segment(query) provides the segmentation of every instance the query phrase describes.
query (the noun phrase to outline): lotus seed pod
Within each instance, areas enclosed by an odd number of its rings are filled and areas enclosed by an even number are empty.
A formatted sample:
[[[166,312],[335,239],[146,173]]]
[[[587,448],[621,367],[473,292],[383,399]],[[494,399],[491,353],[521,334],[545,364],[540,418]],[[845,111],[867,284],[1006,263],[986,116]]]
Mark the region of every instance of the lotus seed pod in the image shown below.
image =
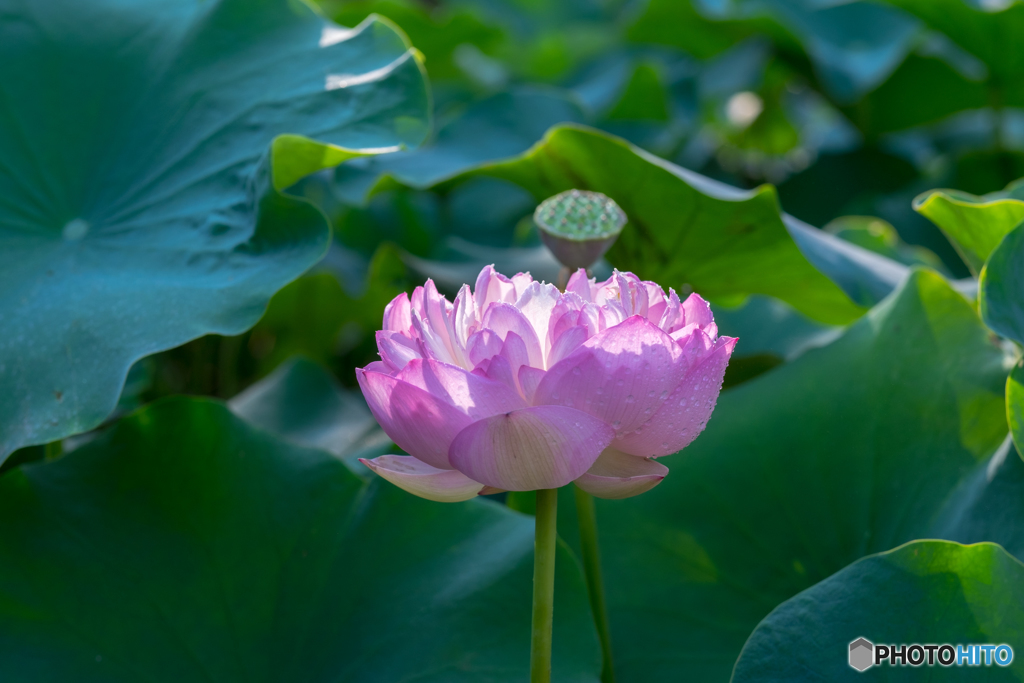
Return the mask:
[[[540,231],[541,238],[562,264],[570,269],[587,268],[603,256],[620,234],[627,221],[625,213],[612,199],[600,193],[573,189],[558,194],[547,199],[538,206],[534,214],[534,219]]]

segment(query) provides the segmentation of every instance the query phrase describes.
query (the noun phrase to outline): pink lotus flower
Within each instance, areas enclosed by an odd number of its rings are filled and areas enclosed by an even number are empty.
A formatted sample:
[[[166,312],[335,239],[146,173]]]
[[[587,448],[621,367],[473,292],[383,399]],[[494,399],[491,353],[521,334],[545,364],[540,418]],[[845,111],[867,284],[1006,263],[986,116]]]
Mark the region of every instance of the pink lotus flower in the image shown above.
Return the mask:
[[[376,337],[381,359],[356,372],[370,409],[386,433],[411,456],[386,455],[362,462],[381,476],[413,494],[433,500],[455,502],[496,491],[558,488],[572,481],[597,497],[624,498],[647,491],[666,476],[668,469],[650,458],[680,451],[702,431],[713,410],[736,338],[718,337],[710,306],[695,293],[681,303],[675,292],[618,271],[606,281],[598,284],[579,269],[570,279],[564,293],[523,273],[508,279],[489,266],[480,271],[473,293],[464,285],[452,304],[438,293],[432,281],[394,299],[385,310],[383,330]]]

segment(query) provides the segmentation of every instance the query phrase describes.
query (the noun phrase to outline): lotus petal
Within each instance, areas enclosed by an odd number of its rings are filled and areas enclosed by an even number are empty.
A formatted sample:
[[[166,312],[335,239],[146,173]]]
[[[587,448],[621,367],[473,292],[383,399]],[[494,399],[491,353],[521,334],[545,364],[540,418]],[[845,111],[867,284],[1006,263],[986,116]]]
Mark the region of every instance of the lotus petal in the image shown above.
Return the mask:
[[[586,412],[606,422],[618,433],[625,434],[638,428],[660,409],[670,394],[678,385],[686,371],[682,350],[669,336],[644,318],[633,316],[622,323],[592,337],[568,356],[551,367],[538,386],[533,401],[534,405],[547,404],[569,406]]]
[[[660,409],[651,419],[633,431],[621,434],[614,443],[614,447],[636,457],[662,456],[677,452],[686,446],[702,432],[714,409],[721,387],[726,367],[736,342],[734,338],[720,337],[715,344],[715,349],[689,371]]]
[[[477,421],[462,430],[452,442],[449,454],[451,464],[472,479],[494,488],[524,491],[559,487],[567,484],[586,472],[613,438],[613,430],[602,421],[581,411],[559,406],[539,406],[508,412]]]
[[[477,419],[523,407],[525,403],[518,393],[502,384],[449,365],[430,360],[415,359],[409,362],[404,370],[395,377],[381,372],[357,370],[357,378],[372,413],[389,437],[403,449],[432,466],[449,470],[448,453],[452,440],[463,429]]]
[[[608,499],[621,499],[638,495],[649,490],[661,482],[668,472],[668,468],[653,460],[626,454],[610,446],[601,455],[591,468],[575,482],[577,486],[597,497]]]
[[[457,470],[445,469],[438,469],[411,456],[385,455],[372,459],[358,459],[374,472],[395,485],[412,494],[430,500],[440,502],[458,502],[472,499],[481,493],[483,485],[470,479]]]

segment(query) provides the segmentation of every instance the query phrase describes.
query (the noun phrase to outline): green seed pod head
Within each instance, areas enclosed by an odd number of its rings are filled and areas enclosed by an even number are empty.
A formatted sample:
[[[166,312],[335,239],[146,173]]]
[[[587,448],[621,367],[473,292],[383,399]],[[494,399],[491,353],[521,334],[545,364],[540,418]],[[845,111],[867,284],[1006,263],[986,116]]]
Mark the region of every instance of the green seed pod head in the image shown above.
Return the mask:
[[[562,264],[571,269],[588,268],[603,255],[618,237],[627,221],[626,215],[613,200],[601,193],[573,189],[558,194],[543,201],[534,212],[534,220],[540,231],[541,238]]]

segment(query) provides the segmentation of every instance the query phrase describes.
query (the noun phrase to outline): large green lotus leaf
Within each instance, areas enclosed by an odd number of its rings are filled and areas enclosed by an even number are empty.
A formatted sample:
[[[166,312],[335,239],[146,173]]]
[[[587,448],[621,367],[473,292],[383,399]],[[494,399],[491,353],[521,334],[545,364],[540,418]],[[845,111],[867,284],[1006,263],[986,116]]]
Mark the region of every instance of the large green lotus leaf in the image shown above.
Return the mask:
[[[619,680],[640,681],[678,680],[726,681],[746,638],[764,616],[781,603],[864,556],[944,531],[965,542],[1006,539],[997,526],[1004,517],[990,517],[987,525],[977,521],[1000,507],[964,502],[972,512],[957,517],[950,501],[954,495],[977,496],[985,489],[968,485],[1006,436],[1003,389],[1008,366],[1002,349],[994,344],[969,303],[936,274],[916,269],[902,287],[834,341],[722,394],[705,432],[681,453],[662,460],[671,471],[660,485],[642,496],[620,501],[596,501],[614,654]],[[574,516],[570,495],[562,520],[571,525]],[[563,538],[574,539],[572,527],[559,529]]]
[[[997,333],[1024,345],[1024,223],[1015,228],[1003,238],[984,266],[979,281],[979,300],[981,315],[987,325]]]
[[[484,22],[478,13],[449,5],[429,6],[415,0],[318,0],[317,4],[325,14],[343,25],[355,25],[373,13],[384,15],[400,26],[419,51],[423,53],[432,86],[436,87],[440,83],[470,87],[478,74],[487,71],[489,65],[486,59],[472,59],[478,54],[493,54],[504,41],[504,33],[499,27]],[[493,87],[501,83],[492,82],[484,83]]]
[[[1001,191],[979,196],[956,190],[931,190],[916,197],[913,203],[913,208],[941,228],[974,273],[979,273],[985,262],[1006,235],[1024,219],[1024,184],[1016,181]]]
[[[6,680],[25,682],[245,681],[474,682],[523,681],[528,675],[534,520],[483,500],[448,506],[415,498],[374,477],[364,482],[328,453],[290,445],[246,424],[217,402],[170,398],[135,413],[95,440],[53,463],[24,466],[0,478],[0,667]],[[570,552],[559,552],[554,634],[554,681],[597,682],[601,659],[579,567]]]
[[[933,252],[925,247],[904,242],[893,225],[882,219],[871,216],[842,216],[834,219],[824,226],[823,230],[851,243],[907,266],[924,266],[948,276],[948,272],[939,257]]]
[[[1024,681],[1024,670],[1017,661],[1009,666],[956,667],[947,671],[937,663],[933,666],[890,666],[885,662],[860,673],[847,663],[849,643],[861,637],[877,644],[908,644],[913,643],[958,644],[984,643],[1017,645],[1024,636],[1024,565],[995,544],[984,543],[968,546],[942,541],[917,541],[888,552],[862,559],[776,608],[757,628],[746,643],[733,676],[734,683],[815,680],[835,682],[863,680],[863,675],[879,681],[930,681],[947,679],[961,681]]]
[[[571,188],[599,191],[613,198],[625,211],[630,221],[606,258],[617,267],[680,290],[686,284],[710,299],[762,293],[780,298],[804,313],[822,322],[840,324],[852,321],[863,311],[807,260],[782,221],[774,188],[766,185],[748,193],[712,183],[707,179],[668,163],[611,136],[575,125],[553,128],[542,141],[517,159],[485,165],[456,179],[453,184],[475,174],[507,179],[529,190],[537,201]]]
[[[402,37],[388,23],[372,19],[352,31],[332,25],[296,0],[91,0],[87,2],[0,0],[0,61],[6,65],[0,93],[0,318],[4,331],[0,347],[0,458],[21,445],[45,442],[94,427],[112,410],[130,364],[136,359],[210,332],[235,335],[255,323],[271,294],[315,262],[327,248],[328,226],[318,211],[277,191],[305,174],[358,155],[419,143],[428,128],[428,95],[420,66]]]
[[[949,496],[946,503],[936,517],[928,537],[968,543],[981,539],[997,543],[1018,559],[1024,560],[1024,461],[1016,455],[1010,436],[988,461],[978,465]],[[1012,389],[1007,386],[1008,401]]]
[[[730,308],[719,306],[713,306],[715,321],[721,334],[743,339],[743,344],[733,353],[726,371],[723,388],[730,388],[750,379],[783,363],[794,360],[809,349],[827,345],[843,333],[843,327],[822,325],[807,318],[779,300],[758,295],[749,297],[741,306]]]

